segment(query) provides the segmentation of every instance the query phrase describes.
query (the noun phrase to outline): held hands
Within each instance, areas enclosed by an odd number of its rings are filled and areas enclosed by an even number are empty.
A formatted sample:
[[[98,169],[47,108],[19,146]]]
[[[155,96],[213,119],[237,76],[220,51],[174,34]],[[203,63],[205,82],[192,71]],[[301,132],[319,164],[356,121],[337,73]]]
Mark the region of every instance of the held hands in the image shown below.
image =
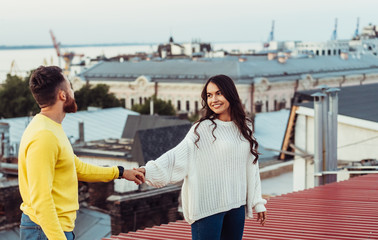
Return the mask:
[[[145,172],[146,172],[145,168],[133,168],[133,170],[135,170],[141,173],[145,176]]]
[[[260,222],[261,226],[264,226],[266,221],[267,216],[266,211],[262,212],[257,213],[257,222],[261,221]]]
[[[133,181],[138,185],[139,185],[145,182],[145,179],[144,174],[138,171],[134,168],[133,170],[129,169],[130,170],[125,170],[122,176],[122,178],[127,179],[125,180]]]

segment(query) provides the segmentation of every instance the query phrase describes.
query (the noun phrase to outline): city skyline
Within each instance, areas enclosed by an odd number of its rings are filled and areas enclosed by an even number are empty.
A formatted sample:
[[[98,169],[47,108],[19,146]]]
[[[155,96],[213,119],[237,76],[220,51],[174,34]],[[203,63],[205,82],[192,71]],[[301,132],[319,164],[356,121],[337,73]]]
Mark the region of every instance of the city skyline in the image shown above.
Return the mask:
[[[122,0],[98,1],[80,1],[68,0],[59,5],[57,1],[39,0],[31,1],[21,0],[2,2],[0,9],[0,45],[48,45],[52,43],[48,30],[53,30],[59,42],[64,45],[73,44],[150,43],[166,42],[171,35],[176,42],[188,42],[194,39],[199,39],[205,42],[267,42],[271,29],[272,21],[275,21],[274,39],[280,41],[292,40],[305,41],[323,41],[330,40],[334,29],[335,19],[338,18],[337,39],[350,39],[355,31],[357,18],[360,18],[359,31],[370,23],[378,25],[378,17],[375,12],[378,6],[378,1],[372,0],[354,0],[312,1],[290,0],[286,1],[274,0],[258,1],[254,0],[216,1],[184,0],[180,1],[170,0],[155,1],[151,0],[129,1]]]

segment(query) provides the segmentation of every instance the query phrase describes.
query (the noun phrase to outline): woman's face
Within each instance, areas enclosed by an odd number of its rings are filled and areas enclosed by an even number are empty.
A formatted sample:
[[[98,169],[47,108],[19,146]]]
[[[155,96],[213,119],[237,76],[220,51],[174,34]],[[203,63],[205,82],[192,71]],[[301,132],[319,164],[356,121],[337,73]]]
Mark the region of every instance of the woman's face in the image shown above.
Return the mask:
[[[209,107],[214,113],[218,114],[218,119],[224,121],[231,121],[230,112],[230,105],[226,98],[225,98],[223,94],[216,84],[215,84],[211,82],[207,85],[207,103]]]

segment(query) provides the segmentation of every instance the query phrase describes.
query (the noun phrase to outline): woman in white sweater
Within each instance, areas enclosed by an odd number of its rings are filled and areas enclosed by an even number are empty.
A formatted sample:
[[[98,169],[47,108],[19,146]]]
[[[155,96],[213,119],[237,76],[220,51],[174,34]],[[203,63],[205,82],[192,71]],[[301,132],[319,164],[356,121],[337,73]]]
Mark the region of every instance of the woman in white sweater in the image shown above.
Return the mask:
[[[261,197],[261,187],[259,171],[257,160],[259,154],[257,150],[258,144],[253,135],[253,125],[251,120],[247,118],[243,108],[233,80],[226,75],[216,75],[207,81],[201,94],[204,116],[194,124],[183,140],[174,148],[170,150],[154,161],[149,161],[146,166],[139,169],[145,176],[147,184],[157,187],[162,187],[166,185],[184,180],[182,187],[182,207],[185,219],[191,226],[193,240],[200,239],[212,240],[225,239],[242,239],[245,218],[252,218],[252,208],[257,214],[257,221],[264,226],[266,219],[266,200]]]

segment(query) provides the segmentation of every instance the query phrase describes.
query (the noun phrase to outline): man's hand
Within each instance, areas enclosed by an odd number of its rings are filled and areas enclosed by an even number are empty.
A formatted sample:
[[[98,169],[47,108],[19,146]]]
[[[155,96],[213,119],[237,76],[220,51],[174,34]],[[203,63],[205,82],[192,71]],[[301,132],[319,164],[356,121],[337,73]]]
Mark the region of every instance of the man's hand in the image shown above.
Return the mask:
[[[132,181],[133,181],[138,185],[139,185],[145,182],[144,174],[136,170],[131,170],[125,170],[122,177],[127,180]]]
[[[262,212],[257,213],[257,222],[260,221],[261,226],[264,226],[266,221],[266,215],[267,217],[266,211]]]
[[[133,168],[133,170],[135,170],[141,173],[145,176],[145,172],[146,172],[145,168]]]

